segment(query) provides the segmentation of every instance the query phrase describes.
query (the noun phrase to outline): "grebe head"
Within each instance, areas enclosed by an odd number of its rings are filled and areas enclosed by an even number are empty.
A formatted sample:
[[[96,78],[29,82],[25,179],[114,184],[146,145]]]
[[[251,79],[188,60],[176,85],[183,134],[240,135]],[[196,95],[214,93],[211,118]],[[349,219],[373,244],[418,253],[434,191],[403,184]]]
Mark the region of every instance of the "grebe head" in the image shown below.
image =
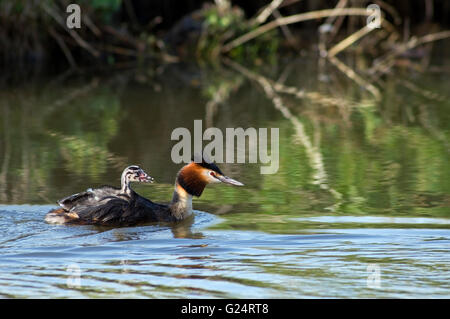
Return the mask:
[[[155,180],[150,176],[142,169],[138,166],[136,165],[132,165],[126,168],[125,168],[122,174],[122,181],[126,183],[127,184],[131,182],[136,182],[151,183]]]
[[[240,186],[245,185],[238,181],[224,175],[217,165],[202,157],[201,161],[193,161],[182,168],[179,172],[177,178],[177,184],[179,185],[188,193],[195,196],[200,197],[206,185],[214,183],[223,183],[231,185]]]

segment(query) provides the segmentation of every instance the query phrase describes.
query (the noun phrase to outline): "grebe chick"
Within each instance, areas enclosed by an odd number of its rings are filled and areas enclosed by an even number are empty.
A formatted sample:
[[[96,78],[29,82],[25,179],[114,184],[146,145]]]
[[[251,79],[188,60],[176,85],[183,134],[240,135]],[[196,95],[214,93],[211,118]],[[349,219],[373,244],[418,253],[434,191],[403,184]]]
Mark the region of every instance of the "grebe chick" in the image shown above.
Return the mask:
[[[47,214],[45,219],[49,222],[57,223],[64,221],[63,214],[70,214],[84,209],[88,207],[95,207],[106,203],[112,199],[119,197],[129,198],[132,195],[131,182],[151,183],[155,180],[137,165],[132,165],[125,168],[121,176],[121,188],[106,185],[96,189],[89,188],[84,192],[74,194],[57,201],[57,202],[62,208],[53,210]]]
[[[132,191],[129,197],[116,196],[104,204],[87,207],[81,210],[73,211],[66,213],[63,223],[74,224],[85,224],[109,226],[131,226],[144,223],[155,222],[176,222],[184,219],[192,214],[192,200],[193,196],[200,197],[204,189],[208,184],[215,183],[223,183],[238,186],[243,186],[243,184],[235,180],[224,175],[218,167],[213,163],[208,162],[203,159],[201,163],[192,162],[184,166],[178,173],[176,177],[174,193],[171,201],[168,205],[155,203],[147,199]]]

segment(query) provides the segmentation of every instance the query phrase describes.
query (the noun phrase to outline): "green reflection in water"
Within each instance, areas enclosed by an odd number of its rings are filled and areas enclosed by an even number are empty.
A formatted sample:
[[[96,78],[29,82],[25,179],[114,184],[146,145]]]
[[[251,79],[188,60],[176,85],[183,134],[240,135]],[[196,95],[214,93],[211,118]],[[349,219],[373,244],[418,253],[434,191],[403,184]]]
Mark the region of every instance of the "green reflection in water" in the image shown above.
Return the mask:
[[[159,183],[149,186],[135,186],[138,191],[156,201],[170,201],[174,176],[180,167],[170,161],[170,151],[174,142],[169,139],[172,130],[180,126],[192,129],[194,119],[204,119],[204,127],[278,127],[280,131],[280,168],[276,175],[259,175],[259,164],[226,164],[220,165],[227,174],[245,183],[245,189],[219,185],[209,186],[201,198],[195,200],[194,207],[223,216],[223,221],[213,227],[221,229],[245,229],[281,233],[300,233],[308,229],[331,227],[320,223],[293,221],[293,217],[323,215],[372,215],[450,217],[449,122],[448,99],[427,97],[402,87],[401,80],[387,82],[379,102],[336,74],[328,85],[303,75],[316,73],[314,66],[296,63],[286,81],[286,85],[305,89],[308,93],[302,99],[288,94],[281,94],[284,103],[304,130],[300,133],[274,106],[257,83],[230,69],[200,70],[196,68],[168,70],[159,77],[141,79],[134,71],[87,81],[70,81],[66,83],[38,84],[1,92],[0,203],[53,203],[63,196],[103,184],[118,184],[121,171],[127,164],[141,164]],[[439,78],[425,75],[416,82],[424,89],[433,89],[438,96],[446,96],[445,86]],[[269,78],[277,79],[282,70],[274,69],[265,73]],[[333,227],[356,227],[337,223]],[[386,223],[382,227],[403,227]],[[442,229],[449,225],[436,225]]]

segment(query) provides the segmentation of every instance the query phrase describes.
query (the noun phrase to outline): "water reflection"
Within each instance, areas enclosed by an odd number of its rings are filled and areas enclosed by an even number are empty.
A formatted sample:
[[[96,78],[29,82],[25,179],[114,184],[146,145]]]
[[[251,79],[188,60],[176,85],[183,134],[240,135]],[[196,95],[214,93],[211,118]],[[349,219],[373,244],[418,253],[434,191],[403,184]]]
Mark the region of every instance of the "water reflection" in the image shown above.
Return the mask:
[[[205,223],[210,223],[213,217],[206,213],[198,211],[184,220],[176,223],[149,223],[148,226],[155,231],[159,231],[162,229],[169,230],[174,238],[181,238],[198,239],[205,238],[202,232],[198,230],[198,227]],[[113,233],[114,241],[120,242],[121,241],[135,240],[140,239],[140,235],[142,228],[147,226],[145,224],[138,227],[136,231],[132,231],[134,227],[126,228],[122,231],[112,227],[96,226],[92,226],[92,229],[101,232],[115,231]],[[146,231],[148,231],[147,227]]]
[[[227,127],[281,127],[281,168],[277,176],[260,176],[255,165],[224,165],[228,175],[242,176],[250,187],[238,193],[231,189],[213,189],[201,202],[206,203],[219,196],[234,199],[222,204],[256,205],[266,213],[281,205],[282,212],[329,210],[335,212],[371,212],[427,214],[433,205],[433,211],[445,215],[448,205],[448,161],[449,157],[447,100],[443,100],[439,89],[443,84],[434,78],[435,95],[412,91],[395,80],[384,89],[383,97],[379,103],[369,93],[361,95],[350,82],[344,82],[337,72],[329,72],[332,85],[306,78],[294,70],[282,81],[274,81],[285,68],[269,68],[255,77],[233,69],[209,70],[177,67],[170,68],[160,75],[142,76],[134,70],[105,78],[71,80],[62,84],[34,83],[31,87],[2,91],[0,199],[3,203],[52,203],[60,196],[100,184],[117,184],[122,168],[131,163],[140,164],[152,173],[162,185],[141,189],[161,201],[169,201],[174,176],[179,167],[169,161],[171,148],[170,133],[176,126],[193,129],[193,119],[202,119],[207,123],[223,129]],[[297,62],[288,69],[306,69],[305,74],[314,74],[313,64]],[[428,81],[425,75],[416,86]]]
[[[275,297],[324,296],[361,297],[448,296],[448,255],[450,199],[448,82],[444,74],[397,74],[385,78],[378,97],[356,84],[331,65],[319,66],[328,76],[325,83],[319,75],[317,60],[302,59],[282,65],[253,68],[227,64],[218,69],[203,69],[189,65],[166,66],[156,71],[152,69],[131,70],[90,78],[75,76],[0,90],[0,231],[3,235],[0,245],[0,265],[4,276],[0,281],[2,296],[39,296],[43,293],[56,297],[199,297]],[[136,192],[157,202],[169,202],[172,195],[175,176],[180,167],[170,161],[172,129],[179,127],[193,128],[195,118],[223,130],[228,127],[280,128],[280,168],[276,175],[260,175],[260,164],[222,164],[223,173],[243,182],[246,188],[208,186],[201,198],[194,199],[195,217],[176,225],[145,225],[127,228],[107,228],[47,225],[42,219],[60,197],[104,184],[119,185],[121,172],[128,164],[138,164],[157,180],[156,184],[134,186]],[[65,266],[79,262],[85,275],[81,289],[68,289],[65,285]],[[374,292],[365,286],[367,263],[379,263],[383,273],[383,288]],[[405,289],[405,277],[413,287]]]

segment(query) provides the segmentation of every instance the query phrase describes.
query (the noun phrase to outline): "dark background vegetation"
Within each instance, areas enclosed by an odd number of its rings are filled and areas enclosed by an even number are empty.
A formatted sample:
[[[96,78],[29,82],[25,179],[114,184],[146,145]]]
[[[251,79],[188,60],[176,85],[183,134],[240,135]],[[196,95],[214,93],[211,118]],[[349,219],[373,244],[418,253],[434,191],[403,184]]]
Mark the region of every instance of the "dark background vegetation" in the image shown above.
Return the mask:
[[[167,62],[192,59],[199,60],[206,60],[217,57],[217,47],[234,38],[258,27],[251,21],[271,0],[232,0],[232,8],[225,12],[217,12],[216,3],[212,1],[196,0],[79,0],[75,2],[81,6],[83,16],[81,29],[76,31],[78,37],[65,28],[63,23],[68,15],[65,11],[66,6],[73,1],[59,0],[52,1],[44,0],[0,0],[0,66],[6,71],[12,68],[27,69],[31,66],[49,69],[71,66],[76,67],[84,65],[103,64],[110,65],[125,61],[154,58]],[[398,42],[405,41],[410,35],[422,35],[447,28],[450,23],[450,0],[388,0],[382,1],[348,0],[345,7],[365,8],[369,3],[377,3],[387,10],[386,18],[402,36],[397,39]],[[318,29],[325,19],[318,19],[289,25],[289,30],[295,40],[295,45],[284,37],[279,29],[258,38],[260,42],[252,40],[252,47],[235,52],[228,52],[232,57],[241,56],[248,60],[253,61],[257,58],[282,52],[296,53],[295,49],[310,49],[312,44],[317,44]],[[338,0],[286,0],[278,7],[280,16],[288,16],[301,13],[334,8]],[[363,18],[355,22],[351,17],[346,17],[335,39],[340,39],[350,34],[363,24]],[[272,14],[267,21],[275,19]],[[225,16],[227,20],[219,19]]]

